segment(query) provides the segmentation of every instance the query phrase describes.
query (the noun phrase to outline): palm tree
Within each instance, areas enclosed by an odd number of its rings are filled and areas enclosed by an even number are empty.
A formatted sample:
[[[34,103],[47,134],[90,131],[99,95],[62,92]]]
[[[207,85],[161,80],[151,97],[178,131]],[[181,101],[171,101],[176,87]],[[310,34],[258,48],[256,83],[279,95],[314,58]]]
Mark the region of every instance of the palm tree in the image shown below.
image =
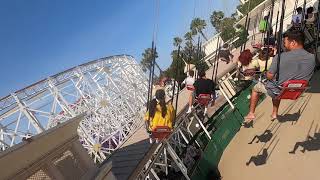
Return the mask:
[[[191,32],[187,32],[184,36],[184,37],[186,41],[185,46],[183,52],[184,52],[183,55],[184,53],[187,57],[186,58],[188,59],[188,63],[189,62],[193,61],[191,60],[192,58],[192,53],[194,52],[193,39],[193,33]]]
[[[181,45],[182,41],[183,40],[179,37],[176,37],[172,40],[174,41],[173,44],[176,48],[177,47]]]
[[[210,21],[212,25],[216,30],[216,31],[221,32],[221,22],[224,17],[224,13],[221,11],[213,11],[212,15],[210,17]]]
[[[191,42],[193,41],[193,33],[191,32],[187,32],[184,36],[185,40]]]
[[[205,20],[203,20],[199,18],[194,18],[196,19],[193,19],[190,26],[190,31],[191,29],[192,34],[196,35],[196,34],[200,33],[206,41],[208,40],[204,34],[203,31],[205,28],[207,24],[206,24]]]
[[[151,48],[147,48],[147,50],[146,48],[143,54],[142,52],[142,59],[140,63],[142,65],[142,69],[145,73],[149,68],[150,70],[152,59],[153,61],[152,50]],[[160,71],[161,73],[162,71],[162,70],[156,62],[155,64]],[[155,52],[155,58],[158,58],[158,54],[159,53]]]

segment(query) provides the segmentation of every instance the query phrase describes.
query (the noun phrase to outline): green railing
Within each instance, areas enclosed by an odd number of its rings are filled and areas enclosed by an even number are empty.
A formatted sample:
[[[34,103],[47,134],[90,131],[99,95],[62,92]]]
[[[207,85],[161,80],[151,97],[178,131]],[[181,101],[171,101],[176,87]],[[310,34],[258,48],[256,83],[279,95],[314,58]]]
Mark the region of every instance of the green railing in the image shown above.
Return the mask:
[[[192,171],[191,176],[192,180],[213,179],[218,173],[217,168],[224,150],[225,150],[228,145],[239,130],[243,121],[243,117],[248,113],[249,109],[250,100],[249,95],[250,95],[253,84],[252,84],[244,89],[233,98],[232,101],[236,108],[232,109],[230,105],[227,103],[218,110],[212,117],[208,122],[209,127],[208,130],[210,133],[212,138],[210,141],[204,132],[199,132],[194,139],[199,144],[201,148],[203,153],[195,166]],[[263,98],[259,101],[261,102]]]

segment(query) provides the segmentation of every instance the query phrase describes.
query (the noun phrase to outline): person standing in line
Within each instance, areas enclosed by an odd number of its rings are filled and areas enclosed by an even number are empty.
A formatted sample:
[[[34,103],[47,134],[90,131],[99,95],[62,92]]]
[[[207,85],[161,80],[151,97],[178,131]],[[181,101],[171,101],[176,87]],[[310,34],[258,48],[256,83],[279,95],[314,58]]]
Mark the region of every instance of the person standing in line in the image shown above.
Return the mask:
[[[185,84],[189,95],[189,106],[188,113],[190,113],[192,109],[192,103],[193,95],[194,87],[193,85],[195,81],[194,75],[194,71],[192,70],[190,70],[188,76],[182,83],[183,84]]]
[[[221,49],[219,51],[219,59],[225,62],[227,63],[225,64],[229,64],[231,58],[232,59],[234,57],[231,53],[229,49],[229,44],[225,43]]]

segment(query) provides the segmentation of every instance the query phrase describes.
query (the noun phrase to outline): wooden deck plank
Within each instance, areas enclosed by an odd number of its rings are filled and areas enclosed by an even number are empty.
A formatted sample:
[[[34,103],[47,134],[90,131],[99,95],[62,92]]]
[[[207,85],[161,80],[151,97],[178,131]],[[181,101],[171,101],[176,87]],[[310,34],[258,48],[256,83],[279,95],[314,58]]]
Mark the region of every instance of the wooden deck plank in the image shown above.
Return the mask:
[[[255,121],[254,128],[246,129],[242,128],[226,149],[223,155],[219,167],[224,180],[228,180],[239,179],[237,180],[252,179],[268,180],[271,179],[289,179],[293,180],[310,179],[319,179],[318,170],[318,165],[320,161],[319,151],[320,149],[320,139],[306,143],[309,148],[314,148],[314,151],[309,151],[301,152],[302,147],[298,148],[295,154],[290,154],[296,143],[305,141],[308,135],[313,136],[317,131],[319,134],[320,124],[320,113],[319,109],[320,103],[319,85],[320,79],[320,74],[318,71],[311,84],[312,88],[295,102],[288,100],[281,101],[280,111],[281,117],[272,122],[270,116],[272,108],[272,103],[270,98],[268,98],[258,106],[257,111],[259,118]],[[271,130],[273,136],[271,140],[265,143],[261,142],[258,143],[248,144],[256,135],[260,135],[267,129]],[[263,154],[264,148],[269,157],[267,160]],[[248,166],[247,164],[251,157],[253,161]]]

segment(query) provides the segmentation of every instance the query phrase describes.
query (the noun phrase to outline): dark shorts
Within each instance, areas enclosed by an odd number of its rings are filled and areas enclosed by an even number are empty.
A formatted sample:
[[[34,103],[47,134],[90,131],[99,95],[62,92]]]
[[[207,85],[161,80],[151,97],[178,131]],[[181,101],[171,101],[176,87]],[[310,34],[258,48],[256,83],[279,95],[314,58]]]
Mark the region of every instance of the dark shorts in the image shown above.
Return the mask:
[[[258,82],[253,88],[254,91],[259,93],[263,93],[271,97],[271,98],[275,98],[277,97],[279,93],[278,91],[274,89],[272,90],[271,88],[267,88],[265,84],[260,82]]]

